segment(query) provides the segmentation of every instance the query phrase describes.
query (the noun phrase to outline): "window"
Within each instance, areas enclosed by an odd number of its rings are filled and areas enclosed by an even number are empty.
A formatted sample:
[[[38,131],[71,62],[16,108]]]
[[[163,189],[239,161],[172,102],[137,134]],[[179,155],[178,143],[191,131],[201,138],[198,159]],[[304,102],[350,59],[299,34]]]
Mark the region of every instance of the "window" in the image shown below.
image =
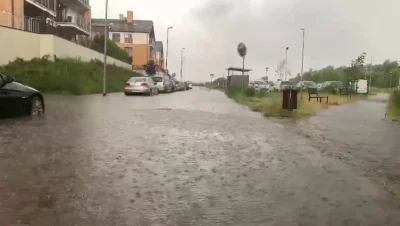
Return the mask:
[[[124,39],[125,43],[132,43],[133,39],[132,41],[132,34],[126,33],[124,35],[125,41]]]
[[[112,33],[112,40],[115,42],[120,43],[121,42],[120,39],[120,33]]]
[[[124,49],[128,52],[128,56],[132,57],[133,55],[133,48],[129,47],[125,47]]]

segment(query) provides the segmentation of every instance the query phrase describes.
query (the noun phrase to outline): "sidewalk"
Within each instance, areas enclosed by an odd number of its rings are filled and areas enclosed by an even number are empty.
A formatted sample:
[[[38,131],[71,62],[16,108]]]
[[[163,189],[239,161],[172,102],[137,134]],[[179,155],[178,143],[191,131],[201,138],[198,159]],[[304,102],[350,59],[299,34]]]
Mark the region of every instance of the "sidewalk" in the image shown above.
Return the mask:
[[[364,101],[360,101],[354,104],[330,108],[305,122],[299,123],[303,134],[311,139],[314,143],[322,152],[335,157],[362,170],[363,174],[381,184],[391,192],[400,196],[400,126],[399,124],[383,120],[385,116],[388,96],[384,94],[379,94]]]

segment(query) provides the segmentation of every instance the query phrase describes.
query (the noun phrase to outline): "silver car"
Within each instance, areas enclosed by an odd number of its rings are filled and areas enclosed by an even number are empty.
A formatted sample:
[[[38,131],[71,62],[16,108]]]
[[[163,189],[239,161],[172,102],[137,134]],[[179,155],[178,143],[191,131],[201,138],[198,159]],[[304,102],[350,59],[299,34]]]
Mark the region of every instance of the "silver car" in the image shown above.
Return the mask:
[[[150,96],[156,94],[158,94],[158,88],[154,85],[156,84],[154,80],[150,77],[132,77],[125,83],[124,92],[125,90],[125,95],[138,94],[145,94]]]

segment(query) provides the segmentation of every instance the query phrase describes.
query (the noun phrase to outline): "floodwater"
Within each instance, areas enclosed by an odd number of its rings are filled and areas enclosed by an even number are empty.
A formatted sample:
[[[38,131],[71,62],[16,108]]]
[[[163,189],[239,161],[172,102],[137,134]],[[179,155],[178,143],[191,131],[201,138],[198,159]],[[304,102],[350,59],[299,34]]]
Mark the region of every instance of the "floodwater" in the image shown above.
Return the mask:
[[[400,201],[380,186],[370,180],[350,165],[332,156],[325,155],[320,149],[310,144],[310,139],[283,126],[279,122],[268,120],[225,97],[222,92],[203,89],[194,89],[189,91],[149,97],[132,96],[127,98],[122,94],[111,94],[105,98],[99,95],[73,97],[57,96],[46,96],[47,114],[41,118],[25,118],[0,120],[0,225],[68,226],[73,225],[156,225],[249,225],[400,225]]]

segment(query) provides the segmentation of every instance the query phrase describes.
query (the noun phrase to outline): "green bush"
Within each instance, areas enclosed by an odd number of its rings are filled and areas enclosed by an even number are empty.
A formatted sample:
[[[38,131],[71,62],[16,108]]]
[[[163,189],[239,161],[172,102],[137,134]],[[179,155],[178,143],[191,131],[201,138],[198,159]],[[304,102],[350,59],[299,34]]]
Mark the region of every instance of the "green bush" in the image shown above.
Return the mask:
[[[132,64],[132,57],[129,57],[128,52],[118,46],[115,42],[111,40],[107,40],[107,55],[114,58],[130,64]],[[102,53],[104,52],[104,36],[97,36],[93,39],[92,44],[92,49]]]
[[[0,71],[5,74],[15,77],[16,81],[35,88],[45,93],[56,93],[54,94],[67,93],[77,95],[98,93],[102,93],[103,73],[103,65],[100,61],[84,62],[74,59],[58,59],[53,62],[46,59],[36,58],[28,61],[18,58],[7,65],[0,66]],[[130,77],[142,76],[141,75],[131,70],[118,67],[114,65],[107,65],[107,92],[123,92],[124,84]]]
[[[254,97],[256,95],[256,91],[255,90],[253,87],[246,87],[244,90],[244,92],[245,96],[250,97]]]
[[[389,116],[393,119],[400,120],[400,91],[396,90],[397,91],[392,92],[390,96],[388,107],[388,112]]]

